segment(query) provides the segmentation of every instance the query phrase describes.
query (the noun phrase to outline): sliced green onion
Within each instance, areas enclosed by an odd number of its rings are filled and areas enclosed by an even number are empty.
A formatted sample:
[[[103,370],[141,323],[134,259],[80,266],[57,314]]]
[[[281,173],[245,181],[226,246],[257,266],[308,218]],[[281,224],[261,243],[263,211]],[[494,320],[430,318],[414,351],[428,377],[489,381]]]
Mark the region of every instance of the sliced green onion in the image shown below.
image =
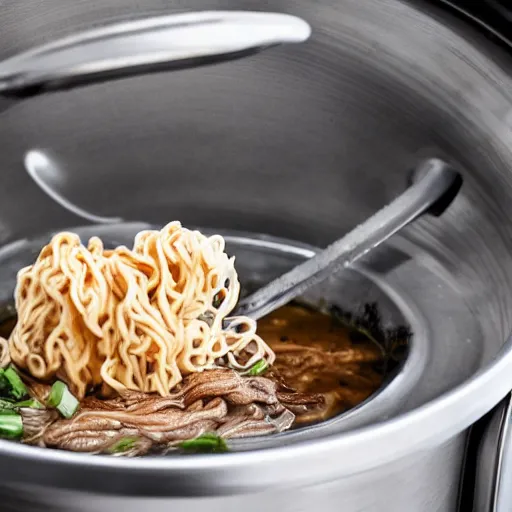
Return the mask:
[[[37,399],[31,398],[23,401],[17,402],[7,399],[0,399],[0,411],[12,410],[16,410],[22,408],[44,409],[44,407]]]
[[[14,409],[16,408],[15,403],[14,401],[6,398],[1,398],[0,401],[0,410],[7,410]]]
[[[40,409],[44,409],[44,406],[37,400],[33,398],[23,401],[14,403],[15,408],[25,408]]]
[[[215,434],[210,434],[206,433],[196,438],[185,441],[180,444],[180,448],[189,453],[222,453],[228,451],[228,447],[224,439]]]
[[[69,390],[66,384],[61,381],[56,381],[52,386],[48,400],[48,405],[55,408],[67,419],[71,418],[77,410],[79,406],[79,402]]]
[[[108,449],[109,453],[123,453],[133,448],[136,444],[139,439],[138,437],[124,437],[120,439]]]
[[[12,411],[7,411],[3,412],[0,412],[0,437],[10,439],[19,439],[23,434],[23,424],[21,415],[17,414]]]
[[[56,381],[52,386],[50,392],[47,402],[50,407],[56,407],[61,403],[64,392],[67,387],[64,383],[60,381]]]
[[[0,409],[0,416],[11,415],[18,415],[18,412],[13,409]]]
[[[26,400],[18,402],[8,399],[0,399],[0,411],[12,410],[16,410],[20,408],[44,409],[44,407],[37,399],[31,398]]]
[[[7,391],[13,398],[20,399],[24,397],[28,394],[28,390],[16,371],[13,366],[9,366],[8,368],[3,371],[3,378],[7,384]]]
[[[249,369],[247,373],[252,376],[257,376],[262,374],[268,369],[268,365],[266,361],[262,359],[257,362]]]

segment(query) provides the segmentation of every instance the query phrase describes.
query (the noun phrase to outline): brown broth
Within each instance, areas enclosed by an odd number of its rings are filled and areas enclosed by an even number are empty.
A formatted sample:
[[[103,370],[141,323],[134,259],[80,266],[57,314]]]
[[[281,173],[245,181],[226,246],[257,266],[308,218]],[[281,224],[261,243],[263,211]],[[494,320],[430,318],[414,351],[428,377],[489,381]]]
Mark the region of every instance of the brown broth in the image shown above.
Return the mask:
[[[269,344],[276,354],[275,369],[288,386],[302,392],[325,394],[327,407],[322,410],[302,418],[301,423],[309,423],[326,419],[354,407],[372,395],[382,385],[384,374],[376,369],[376,363],[384,361],[384,354],[378,344],[359,334],[357,343],[351,340],[352,330],[340,324],[329,315],[298,305],[287,305],[270,314],[258,322],[258,334]]]

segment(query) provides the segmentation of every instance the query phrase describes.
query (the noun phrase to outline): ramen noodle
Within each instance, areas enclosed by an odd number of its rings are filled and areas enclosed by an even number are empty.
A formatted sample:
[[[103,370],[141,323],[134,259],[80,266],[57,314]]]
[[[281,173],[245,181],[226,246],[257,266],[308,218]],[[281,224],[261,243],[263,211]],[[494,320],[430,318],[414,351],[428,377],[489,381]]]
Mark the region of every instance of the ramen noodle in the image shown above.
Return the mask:
[[[256,333],[256,322],[246,317],[226,318],[236,304],[240,287],[232,258],[225,254],[223,237],[217,236],[207,237],[198,232],[185,229],[177,222],[172,222],[159,231],[146,231],[139,233],[131,250],[123,246],[106,251],[98,238],[92,238],[87,247],[81,244],[79,237],[71,233],[58,233],[41,252],[35,263],[19,272],[15,298],[18,321],[9,341],[9,350],[12,361],[35,378],[49,380],[57,374],[69,383],[77,396],[82,399],[88,390],[103,383],[117,391],[125,389],[158,393],[163,397],[188,374],[218,367],[223,359],[228,367],[244,371],[263,358],[271,366],[275,355]]]

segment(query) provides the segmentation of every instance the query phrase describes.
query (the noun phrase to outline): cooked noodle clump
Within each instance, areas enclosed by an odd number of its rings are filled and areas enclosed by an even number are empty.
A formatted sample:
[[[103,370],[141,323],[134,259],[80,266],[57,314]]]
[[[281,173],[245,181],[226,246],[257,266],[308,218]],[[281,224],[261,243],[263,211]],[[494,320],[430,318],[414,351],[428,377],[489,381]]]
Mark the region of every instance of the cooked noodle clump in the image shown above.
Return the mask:
[[[41,252],[35,263],[19,271],[15,299],[19,319],[9,339],[9,353],[13,362],[36,378],[50,381],[55,376],[67,381],[78,398],[83,398],[89,390],[101,384],[118,391],[129,389],[144,392],[156,392],[165,397],[188,374],[222,366],[244,371],[263,358],[270,366],[274,360],[273,352],[256,333],[256,322],[246,317],[226,318],[236,305],[240,288],[233,259],[226,256],[224,239],[220,236],[207,237],[196,231],[187,230],[178,222],[172,222],[160,231],[145,231],[138,234],[131,250],[122,246],[112,250],[105,250],[100,239],[92,238],[86,248],[76,234],[58,233]]]

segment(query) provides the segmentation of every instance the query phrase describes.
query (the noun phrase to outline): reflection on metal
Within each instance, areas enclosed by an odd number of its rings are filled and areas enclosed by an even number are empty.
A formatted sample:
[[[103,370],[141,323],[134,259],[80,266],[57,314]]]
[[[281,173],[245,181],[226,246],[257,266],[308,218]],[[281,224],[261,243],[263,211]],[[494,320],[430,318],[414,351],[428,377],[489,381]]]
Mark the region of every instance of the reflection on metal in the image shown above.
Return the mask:
[[[495,503],[492,512],[509,512],[512,508],[512,427],[512,397],[510,394],[504,401],[507,405],[503,420],[503,424],[499,446],[496,484],[494,495]]]
[[[509,423],[511,404],[510,394],[473,428],[475,435],[470,437],[470,441],[476,449],[474,457],[466,469],[467,485],[462,489],[462,493],[472,493],[474,487],[473,501],[471,507],[472,512],[503,512],[510,509],[501,509],[497,508],[499,489],[499,483],[502,477],[502,472],[504,452],[504,441],[509,435]],[[474,470],[474,475],[470,474]]]
[[[82,218],[95,223],[108,224],[121,222],[123,219],[119,217],[109,217],[99,216],[85,210],[76,205],[61,195],[55,188],[56,183],[65,181],[65,177],[57,164],[46,154],[39,150],[31,150],[25,154],[24,164],[28,174],[41,189],[53,200],[61,206],[72,213]]]
[[[236,12],[212,11],[169,15],[113,24],[101,28],[80,33],[37,48],[0,62],[0,93],[6,95],[31,95],[50,90],[57,90],[93,82],[99,82],[171,69],[178,69],[200,66],[224,60],[230,60],[255,53],[279,44],[303,42],[309,38],[311,30],[308,24],[300,18],[284,14],[257,12]]]

